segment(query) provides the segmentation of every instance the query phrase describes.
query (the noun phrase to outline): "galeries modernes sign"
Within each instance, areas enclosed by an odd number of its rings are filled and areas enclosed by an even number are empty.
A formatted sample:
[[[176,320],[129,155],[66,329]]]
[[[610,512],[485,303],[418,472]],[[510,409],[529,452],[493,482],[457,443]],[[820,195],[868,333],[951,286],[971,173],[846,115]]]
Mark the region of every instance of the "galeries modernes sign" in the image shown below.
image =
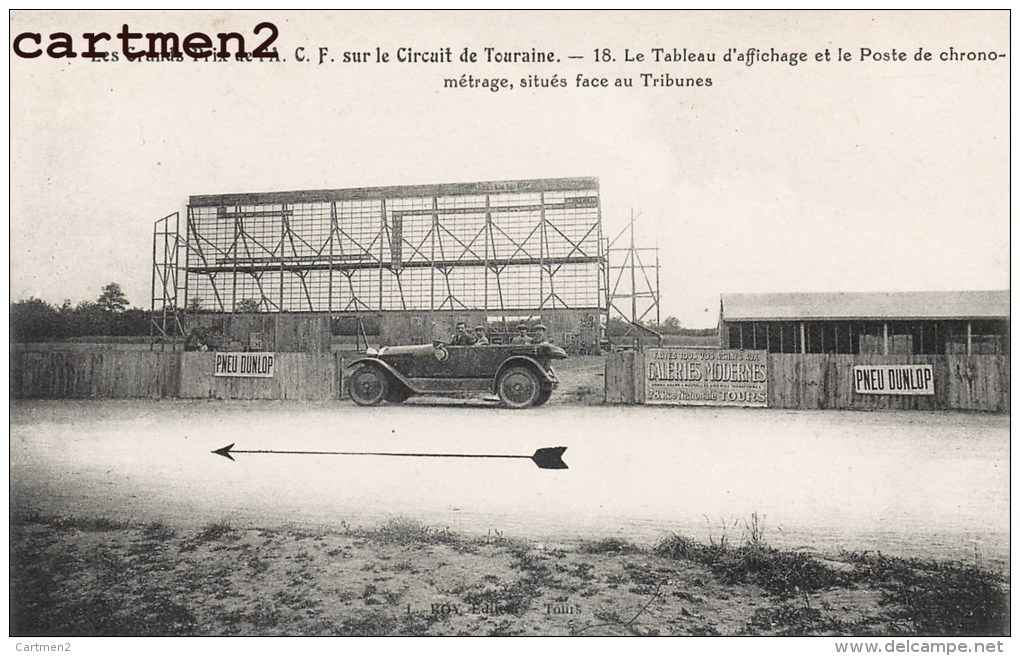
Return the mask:
[[[654,348],[645,350],[645,403],[654,404],[767,407],[768,391],[767,352],[763,350],[731,350],[700,348]]]

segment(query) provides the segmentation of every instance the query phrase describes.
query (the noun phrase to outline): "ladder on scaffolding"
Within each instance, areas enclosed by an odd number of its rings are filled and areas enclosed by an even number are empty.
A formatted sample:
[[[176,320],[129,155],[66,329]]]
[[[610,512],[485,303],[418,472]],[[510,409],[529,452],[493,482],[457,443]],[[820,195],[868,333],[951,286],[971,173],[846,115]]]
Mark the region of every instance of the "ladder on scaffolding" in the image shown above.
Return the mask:
[[[184,331],[178,299],[178,291],[183,273],[180,256],[185,244],[180,235],[179,212],[175,212],[156,221],[154,225],[153,240],[153,264],[151,284],[150,333],[150,348],[154,348],[157,343],[163,351],[169,343],[171,349],[176,350],[178,342],[183,343]]]

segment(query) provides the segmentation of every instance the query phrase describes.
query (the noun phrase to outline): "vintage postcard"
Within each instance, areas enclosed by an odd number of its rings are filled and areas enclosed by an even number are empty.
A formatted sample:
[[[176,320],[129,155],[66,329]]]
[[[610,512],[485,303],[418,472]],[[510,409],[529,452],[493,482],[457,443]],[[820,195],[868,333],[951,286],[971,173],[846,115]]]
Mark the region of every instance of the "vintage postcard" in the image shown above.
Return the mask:
[[[105,637],[104,648],[127,649],[126,636],[155,636],[173,650],[182,636],[674,636],[680,648],[715,653],[751,636],[823,637],[838,651],[1002,651],[1010,633],[1010,13],[997,11],[35,11],[10,11],[10,646],[19,651],[79,651],[82,637]],[[818,641],[785,639],[783,649],[807,650]]]

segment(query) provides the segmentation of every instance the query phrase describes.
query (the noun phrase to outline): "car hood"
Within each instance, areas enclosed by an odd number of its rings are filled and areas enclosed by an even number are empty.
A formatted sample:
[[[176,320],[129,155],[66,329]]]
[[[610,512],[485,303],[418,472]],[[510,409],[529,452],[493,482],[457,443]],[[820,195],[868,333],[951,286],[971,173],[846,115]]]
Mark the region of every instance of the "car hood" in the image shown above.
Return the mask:
[[[389,346],[381,348],[378,353],[379,356],[390,355],[408,355],[431,356],[436,348],[431,344],[423,344],[421,345]]]

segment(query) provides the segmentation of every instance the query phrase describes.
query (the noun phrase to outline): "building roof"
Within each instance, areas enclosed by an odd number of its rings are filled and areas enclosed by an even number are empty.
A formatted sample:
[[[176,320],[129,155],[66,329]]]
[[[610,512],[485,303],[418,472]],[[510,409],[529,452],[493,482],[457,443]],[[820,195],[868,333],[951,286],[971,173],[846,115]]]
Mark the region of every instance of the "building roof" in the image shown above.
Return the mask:
[[[821,320],[879,320],[988,319],[1008,319],[1010,315],[1010,291],[914,292],[725,294],[721,296],[721,316],[723,321]]]

